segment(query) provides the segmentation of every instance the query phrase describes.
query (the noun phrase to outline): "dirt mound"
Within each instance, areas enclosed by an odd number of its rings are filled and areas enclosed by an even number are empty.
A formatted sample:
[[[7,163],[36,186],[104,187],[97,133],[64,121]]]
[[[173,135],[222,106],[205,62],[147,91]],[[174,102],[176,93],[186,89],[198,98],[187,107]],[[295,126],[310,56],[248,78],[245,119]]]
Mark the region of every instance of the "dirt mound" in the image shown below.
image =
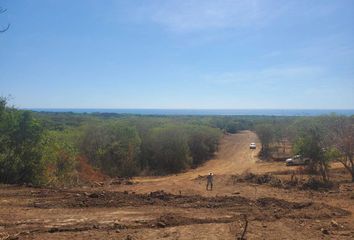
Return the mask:
[[[321,190],[325,190],[330,189],[337,188],[339,187],[335,184],[330,182],[324,182],[312,177],[311,176],[308,180],[300,182],[299,187],[301,189]]]
[[[306,202],[302,203],[290,202],[280,199],[272,198],[269,197],[265,198],[258,198],[256,202],[258,206],[265,207],[273,207],[287,209],[298,209],[307,208],[313,204],[312,202]]]
[[[345,216],[351,214],[340,208],[333,207],[322,203],[306,202],[290,202],[275,198],[260,198],[255,201],[239,196],[227,196],[205,197],[197,195],[175,195],[161,191],[157,191],[146,194],[137,194],[125,192],[82,192],[62,191],[53,193],[49,190],[46,190],[46,199],[44,200],[41,191],[35,193],[34,196],[38,198],[31,204],[32,207],[41,208],[56,208],[60,207],[67,208],[83,208],[136,207],[152,205],[157,206],[172,207],[192,209],[200,209],[204,208],[226,210],[235,215],[246,214],[260,220],[269,221],[281,218],[329,218],[335,216]],[[165,221],[158,221],[165,222],[166,227],[172,221],[188,221],[180,217],[172,216],[165,216]],[[55,194],[61,194],[63,198],[54,197]],[[200,223],[212,221],[210,220],[196,221]]]
[[[148,194],[137,194],[125,192],[107,192],[103,191],[87,192],[78,192],[66,190],[53,190],[48,189],[34,192],[32,197],[38,198],[31,205],[40,208],[52,208],[67,207],[71,208],[102,207],[113,207],[136,206],[148,205],[169,206],[176,206],[184,208],[221,208],[242,206],[251,204],[252,201],[246,198],[239,196],[227,196],[205,197],[197,195],[176,195],[160,191],[151,192]],[[53,196],[60,193],[65,198],[59,199]],[[44,201],[43,196],[47,196]]]
[[[161,227],[166,227],[183,225],[187,225],[192,223],[196,223],[198,222],[197,219],[194,219],[183,217],[182,216],[171,213],[167,213],[159,217],[158,219],[154,220],[152,226]]]
[[[251,172],[247,172],[240,175],[232,175],[232,177],[231,177],[234,184],[238,182],[246,182],[258,184],[269,184],[276,187],[280,187],[283,186],[281,180],[271,174],[267,173],[258,175]]]
[[[186,225],[197,224],[218,223],[229,223],[235,221],[242,217],[238,215],[234,215],[236,216],[225,218],[227,217],[221,218],[190,218],[182,216],[177,214],[172,213],[168,213],[162,215],[158,218],[152,221],[151,227],[156,227],[161,228],[175,226]]]
[[[162,190],[160,191],[150,192],[149,197],[153,198],[157,198],[161,200],[168,200],[175,195],[169,194],[167,193]]]
[[[289,202],[281,199],[271,198],[259,198],[256,202],[259,207],[268,209],[269,211],[274,213],[269,217],[278,219],[282,217],[300,219],[324,219],[331,218],[335,216],[347,216],[351,214],[350,212],[337,207],[334,207],[323,203],[305,202]]]
[[[109,185],[131,185],[136,184],[129,178],[117,177],[115,178],[110,180]]]
[[[251,172],[247,172],[240,175],[232,175],[231,180],[233,184],[246,182],[248,183],[252,183],[261,185],[266,184],[274,187],[287,189],[292,188],[296,188],[300,190],[318,190],[318,191],[322,190],[326,191],[332,189],[338,188],[338,185],[334,184],[330,182],[327,183],[319,180],[317,178],[311,177],[307,179],[303,179],[293,178],[293,177],[289,180],[281,179],[277,177],[271,173],[259,174],[255,174]]]

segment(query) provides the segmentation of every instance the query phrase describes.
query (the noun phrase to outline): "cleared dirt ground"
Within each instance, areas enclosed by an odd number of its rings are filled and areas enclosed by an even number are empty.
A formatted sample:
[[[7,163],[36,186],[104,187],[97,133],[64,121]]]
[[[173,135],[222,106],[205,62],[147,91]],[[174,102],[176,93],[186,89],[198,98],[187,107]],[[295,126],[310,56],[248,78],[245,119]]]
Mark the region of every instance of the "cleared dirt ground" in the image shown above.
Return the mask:
[[[235,239],[241,235],[247,217],[248,223],[246,239],[354,239],[354,197],[353,184],[348,181],[349,177],[340,166],[333,166],[333,177],[341,180],[339,187],[329,191],[315,191],[276,187],[269,184],[258,184],[246,181],[235,181],[235,176],[250,172],[262,175],[271,172],[280,179],[290,179],[292,170],[296,171],[297,167],[285,167],[283,163],[264,163],[257,159],[257,150],[249,150],[249,142],[258,142],[256,135],[248,130],[239,134],[227,135],[222,140],[219,151],[215,158],[204,165],[181,174],[162,177],[139,177],[126,184],[111,182],[68,189],[44,189],[13,186],[0,186],[0,239],[136,239]],[[205,175],[213,171],[215,183],[213,191],[205,191]]]

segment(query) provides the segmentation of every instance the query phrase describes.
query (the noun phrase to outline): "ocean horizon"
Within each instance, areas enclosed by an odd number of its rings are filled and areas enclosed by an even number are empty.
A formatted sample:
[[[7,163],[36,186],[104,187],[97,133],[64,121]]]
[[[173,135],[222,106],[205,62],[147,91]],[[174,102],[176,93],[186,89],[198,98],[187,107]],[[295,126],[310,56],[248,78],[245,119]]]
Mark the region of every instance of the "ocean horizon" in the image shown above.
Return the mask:
[[[249,115],[272,116],[317,116],[333,114],[340,115],[350,116],[354,115],[354,109],[152,109],[143,109],[135,108],[137,109],[109,108],[23,108],[23,110],[29,110],[37,112],[41,112],[78,113],[85,113],[89,114],[96,113],[129,114],[136,115],[194,115],[205,116],[210,115],[225,116],[232,115],[230,116],[241,115]]]

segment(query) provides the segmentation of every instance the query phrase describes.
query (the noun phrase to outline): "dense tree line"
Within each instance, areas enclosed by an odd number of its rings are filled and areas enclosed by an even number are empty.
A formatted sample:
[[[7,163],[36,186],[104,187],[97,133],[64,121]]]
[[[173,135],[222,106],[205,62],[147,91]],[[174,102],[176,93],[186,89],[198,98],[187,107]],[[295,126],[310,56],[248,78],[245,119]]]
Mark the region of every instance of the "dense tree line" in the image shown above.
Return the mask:
[[[131,176],[137,174],[138,170],[138,160],[140,156],[140,148],[141,140],[135,127],[129,125],[118,121],[119,122],[99,122],[85,126],[82,130],[82,136],[79,140],[78,138],[80,153],[87,157],[90,163],[99,168],[105,173],[111,176]]]
[[[354,161],[353,157],[354,141],[354,118],[339,116],[303,117],[234,116],[148,116],[117,114],[40,113],[18,110],[7,105],[6,99],[0,97],[0,182],[9,183],[55,184],[68,183],[73,183],[78,181],[79,162],[85,161],[99,171],[110,176],[132,176],[142,174],[164,174],[180,172],[188,168],[197,166],[212,158],[217,151],[219,141],[223,132],[234,133],[248,129],[255,130],[262,144],[261,154],[266,158],[275,144],[284,148],[288,144],[293,145],[293,154],[300,154],[313,160],[309,166],[310,170],[321,174],[323,180],[328,181],[329,177],[328,172],[330,162],[335,160],[341,162],[351,175],[354,182]]]
[[[66,182],[71,183],[77,181],[77,172],[79,168],[77,158],[84,159],[95,168],[110,176],[134,176],[144,172],[148,174],[160,174],[175,173],[200,164],[211,158],[217,150],[219,140],[223,131],[210,124],[210,119],[206,118],[201,120],[193,117],[165,117],[122,115],[77,114],[69,113],[36,113],[18,110],[7,105],[6,99],[0,98],[0,182],[9,183],[58,184]]]
[[[86,156],[91,164],[100,168],[108,175],[132,176],[144,170],[153,173],[161,174],[178,172],[195,165],[198,165],[211,158],[217,149],[219,139],[221,136],[221,131],[217,129],[206,126],[182,124],[170,123],[166,122],[157,124],[153,121],[144,125],[143,121],[136,127],[134,123],[123,120],[114,120],[107,123],[102,121],[88,125],[83,128],[83,134],[80,140],[80,152]]]

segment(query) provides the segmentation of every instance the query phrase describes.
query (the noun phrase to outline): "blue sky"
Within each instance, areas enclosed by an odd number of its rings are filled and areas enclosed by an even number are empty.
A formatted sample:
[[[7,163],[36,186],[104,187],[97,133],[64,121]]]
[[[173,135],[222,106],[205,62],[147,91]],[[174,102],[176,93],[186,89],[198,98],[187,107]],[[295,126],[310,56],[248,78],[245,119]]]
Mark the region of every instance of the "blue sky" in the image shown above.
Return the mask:
[[[11,103],[18,107],[31,108],[233,108],[288,108],[312,109],[354,108],[354,1],[320,1],[220,0],[75,0],[0,0],[0,6],[7,9],[6,13],[0,15],[0,27],[11,23],[10,29],[0,36],[0,95],[5,96],[11,95]]]

